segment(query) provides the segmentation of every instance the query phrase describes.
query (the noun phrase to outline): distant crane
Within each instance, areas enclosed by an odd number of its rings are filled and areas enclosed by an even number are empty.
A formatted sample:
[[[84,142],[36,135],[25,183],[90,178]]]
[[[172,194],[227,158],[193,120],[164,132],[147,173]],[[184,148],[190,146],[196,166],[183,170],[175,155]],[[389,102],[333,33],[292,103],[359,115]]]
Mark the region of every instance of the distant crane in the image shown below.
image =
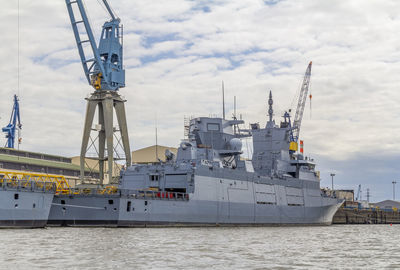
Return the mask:
[[[362,196],[361,183],[358,187],[357,196],[356,197],[356,201],[358,201],[362,200]]]
[[[305,107],[305,104],[307,99],[310,82],[311,74],[312,62],[310,62],[306,70],[301,89],[299,97],[296,111],[295,116],[293,123],[293,138],[295,142],[298,142],[300,131],[302,119]]]
[[[2,128],[2,132],[6,133],[6,135],[7,141],[5,146],[9,148],[14,148],[15,142],[16,133],[16,129],[21,130],[22,126],[20,119],[19,101],[17,95],[14,95],[14,102],[9,123],[7,126]],[[22,142],[21,141],[21,139],[19,135],[18,137],[18,143]]]
[[[293,153],[298,150],[298,143],[301,125],[302,120],[306,102],[308,94],[311,76],[312,60],[308,66],[305,73],[302,85],[300,92],[296,111],[294,120],[292,126],[289,113],[285,112],[284,116],[285,120],[292,128],[290,134],[290,152]],[[311,101],[312,95],[310,94],[309,98]]]
[[[99,45],[97,46],[88,18],[84,5],[82,0],[65,0],[79,53],[86,78],[88,82],[95,90],[88,99],[81,149],[80,162],[81,178],[84,178],[85,162],[94,117],[97,106],[98,108],[98,124],[95,129],[98,133],[98,148],[96,151],[98,155],[99,165],[100,180],[102,185],[104,178],[104,162],[108,161],[108,168],[107,173],[110,181],[112,180],[114,160],[126,160],[126,166],[130,166],[131,162],[131,158],[128,133],[124,103],[126,101],[118,94],[118,90],[125,86],[125,71],[123,67],[123,28],[118,17],[114,13],[107,1],[102,0],[111,18],[103,24]],[[121,136],[122,146],[125,156],[124,158],[118,155],[114,158],[114,149],[116,149],[113,142],[114,133],[119,131]],[[113,117],[114,109],[115,109],[119,130],[113,126]],[[90,56],[85,53],[92,52]],[[94,145],[93,139],[90,146]],[[90,48],[84,47],[90,44]],[[105,156],[105,150],[107,150],[107,156]]]

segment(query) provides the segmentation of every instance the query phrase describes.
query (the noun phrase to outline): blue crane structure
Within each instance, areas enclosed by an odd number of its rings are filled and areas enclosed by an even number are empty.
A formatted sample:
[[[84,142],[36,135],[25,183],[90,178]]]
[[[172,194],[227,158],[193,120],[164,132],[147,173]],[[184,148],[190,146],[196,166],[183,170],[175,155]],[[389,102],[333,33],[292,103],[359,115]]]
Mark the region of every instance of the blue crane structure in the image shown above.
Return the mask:
[[[83,2],[79,0],[74,1],[66,0],[67,7],[82,64],[87,81],[91,85],[97,90],[117,90],[125,86],[125,71],[123,67],[123,27],[120,22],[120,18],[117,18],[106,0],[102,0],[112,20],[104,22],[98,47],[94,37]],[[87,55],[88,51],[84,47],[84,43],[89,43],[92,51],[92,55]],[[79,9],[81,19],[77,19],[76,13]],[[78,10],[74,9],[74,4],[76,4]],[[82,29],[79,25],[83,25]]]
[[[17,128],[21,130],[22,126],[20,119],[19,101],[17,95],[14,95],[14,102],[12,111],[9,123],[7,126],[2,128],[2,132],[6,133],[7,142],[6,143],[6,147],[10,148],[14,148],[15,143],[16,131]],[[18,143],[20,142],[20,138],[18,138]]]
[[[88,82],[95,90],[87,100],[87,105],[80,157],[80,162],[81,178],[85,177],[84,171],[85,171],[86,158],[97,159],[99,166],[100,183],[103,185],[106,171],[109,181],[111,181],[113,177],[114,160],[125,160],[128,167],[131,163],[131,158],[124,102],[126,102],[119,94],[119,88],[125,87],[125,71],[123,67],[123,28],[120,20],[115,14],[106,0],[102,1],[111,19],[106,21],[103,25],[98,47],[93,33],[84,4],[82,0],[65,0],[83,69],[86,78]],[[121,139],[117,141],[125,153],[124,158],[115,151],[117,148],[113,140],[116,132],[120,132]],[[88,146],[95,148],[97,155],[96,157],[91,156],[87,158]],[[98,107],[98,123],[93,130],[92,126],[95,112]],[[119,127],[119,129],[113,126],[113,121],[114,109]],[[97,137],[94,139],[91,138],[91,131],[97,132]],[[98,147],[96,148],[95,142],[98,138]],[[108,166],[104,166],[107,161]]]

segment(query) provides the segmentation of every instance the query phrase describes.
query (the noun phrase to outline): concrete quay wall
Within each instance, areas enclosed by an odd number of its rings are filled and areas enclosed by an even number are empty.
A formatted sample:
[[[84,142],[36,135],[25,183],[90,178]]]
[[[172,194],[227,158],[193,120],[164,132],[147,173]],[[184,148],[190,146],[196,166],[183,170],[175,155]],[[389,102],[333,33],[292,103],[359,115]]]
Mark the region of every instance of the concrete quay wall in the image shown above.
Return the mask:
[[[349,208],[341,207],[336,213],[333,218],[333,224],[400,224],[400,212],[392,210],[372,209],[367,209]]]

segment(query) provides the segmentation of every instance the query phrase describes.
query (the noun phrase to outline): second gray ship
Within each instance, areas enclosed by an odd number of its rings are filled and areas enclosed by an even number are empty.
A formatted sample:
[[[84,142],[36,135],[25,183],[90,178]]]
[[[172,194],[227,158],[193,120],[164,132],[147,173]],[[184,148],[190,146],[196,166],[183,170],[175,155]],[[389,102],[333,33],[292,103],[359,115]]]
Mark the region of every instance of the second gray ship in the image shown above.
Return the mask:
[[[343,201],[327,196],[321,192],[319,174],[315,169],[315,163],[310,159],[305,159],[301,153],[291,150],[293,131],[290,121],[290,116],[286,113],[282,122],[278,126],[272,118],[272,97],[270,93],[269,104],[269,119],[263,129],[257,124],[252,124],[250,130],[242,130],[238,127],[245,121],[232,119],[202,117],[191,119],[188,138],[180,144],[176,157],[170,152],[166,152],[167,161],[144,165],[133,165],[122,171],[118,191],[114,194],[104,195],[94,194],[68,196],[60,195],[55,197],[50,213],[49,223],[55,225],[84,226],[176,226],[283,225],[331,225],[333,216]],[[244,160],[240,157],[242,153],[242,145],[241,138],[253,136],[253,153],[252,160]]]

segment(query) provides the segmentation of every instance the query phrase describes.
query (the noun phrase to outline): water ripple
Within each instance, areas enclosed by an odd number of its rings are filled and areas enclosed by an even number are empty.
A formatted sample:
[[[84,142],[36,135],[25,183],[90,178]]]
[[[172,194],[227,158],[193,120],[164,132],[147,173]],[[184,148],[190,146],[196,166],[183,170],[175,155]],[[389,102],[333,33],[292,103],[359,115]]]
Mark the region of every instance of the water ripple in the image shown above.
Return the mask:
[[[341,225],[339,226],[305,227],[274,227],[198,228],[149,228],[126,229],[96,228],[55,228],[28,230],[0,230],[0,269],[150,269],[311,269],[400,269],[400,253],[398,249],[400,226],[378,225]]]

